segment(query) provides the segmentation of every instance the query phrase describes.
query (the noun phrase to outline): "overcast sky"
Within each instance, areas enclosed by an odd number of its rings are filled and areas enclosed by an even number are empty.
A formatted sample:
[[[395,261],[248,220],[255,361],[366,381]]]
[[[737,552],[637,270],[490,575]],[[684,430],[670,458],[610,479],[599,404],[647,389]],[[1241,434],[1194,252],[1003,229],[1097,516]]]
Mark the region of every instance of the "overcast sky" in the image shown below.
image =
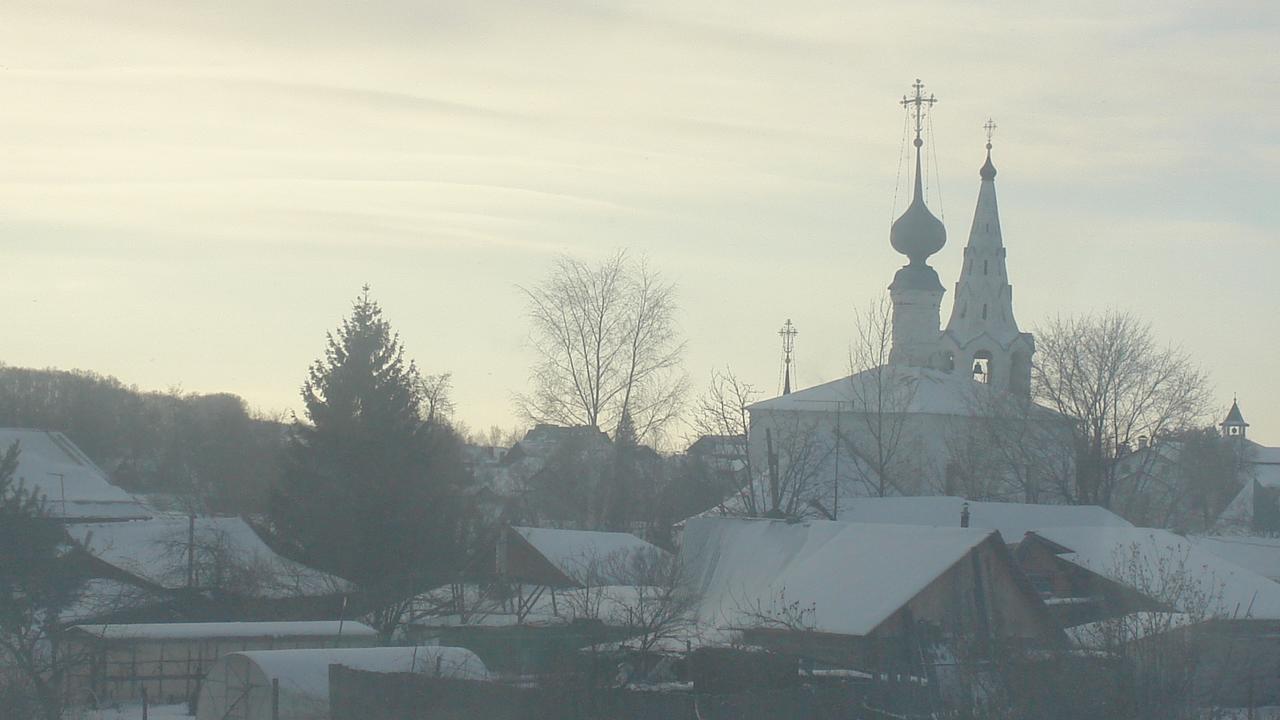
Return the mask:
[[[453,372],[459,416],[475,428],[516,423],[509,396],[525,387],[529,358],[519,285],[537,282],[559,252],[594,260],[624,247],[643,254],[679,286],[689,371],[697,387],[725,364],[772,395],[779,387],[779,327],[789,316],[797,326],[798,385],[809,386],[845,373],[853,310],[882,294],[902,260],[888,245],[904,126],[898,100],[917,76],[940,98],[933,115],[937,167],[931,204],[945,219],[950,241],[933,260],[946,287],[945,322],[976,196],[986,117],[995,118],[997,183],[1017,318],[1025,330],[1053,316],[1122,308],[1150,320],[1160,340],[1183,346],[1210,369],[1223,411],[1237,393],[1254,439],[1280,444],[1278,170],[1280,166],[1280,66],[1275,59],[1280,3],[1255,3],[976,2],[457,2],[26,2],[7,0],[0,12],[0,359],[9,365],[93,369],[147,389],[235,392],[263,410],[296,409],[304,373],[365,282],[425,372]]]

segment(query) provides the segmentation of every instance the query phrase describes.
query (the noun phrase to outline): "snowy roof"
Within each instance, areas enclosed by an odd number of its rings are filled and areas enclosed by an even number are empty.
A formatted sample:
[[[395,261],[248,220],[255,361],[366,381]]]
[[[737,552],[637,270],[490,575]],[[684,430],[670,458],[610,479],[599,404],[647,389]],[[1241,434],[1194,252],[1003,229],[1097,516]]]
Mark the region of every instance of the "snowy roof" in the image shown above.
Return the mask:
[[[752,624],[748,609],[758,605],[766,609],[782,602],[812,609],[813,630],[859,636],[868,634],[994,533],[990,529],[929,527],[823,521],[788,522],[777,520],[715,518],[693,518],[686,523],[681,553],[695,591],[701,596],[698,612],[699,622],[720,627]]]
[[[358,622],[350,621],[283,621],[279,622],[234,622],[79,625],[71,628],[100,638],[109,640],[132,639],[173,640],[227,638],[258,638],[333,637],[343,636],[376,637],[377,633],[373,628]]]
[[[1244,536],[1189,537],[1193,544],[1221,558],[1273,580],[1280,580],[1280,539]]]
[[[1252,571],[1234,564],[1179,536],[1164,530],[1145,528],[1042,528],[1035,531],[1036,535],[1065,549],[1058,557],[1148,596],[1160,594],[1159,588],[1176,584],[1184,573],[1199,580],[1199,586],[1171,597],[1152,597],[1158,601],[1168,603],[1178,612],[1207,612],[1235,617],[1273,620],[1280,619],[1280,585]],[[1207,596],[1209,607],[1191,607],[1198,602],[1195,596]]]
[[[1076,647],[1093,650],[1102,650],[1113,649],[1120,645],[1192,625],[1196,621],[1193,617],[1184,613],[1152,612],[1137,612],[1118,617],[1066,628],[1067,636]]]
[[[14,477],[22,480],[27,488],[46,497],[48,510],[56,517],[95,519],[144,518],[151,514],[126,491],[110,483],[105,473],[62,433],[30,429],[2,428],[0,432],[0,450],[5,450],[17,440],[20,448],[19,463]]]
[[[1083,527],[1133,527],[1129,522],[1108,510],[1097,506],[1055,505],[968,501],[962,498],[945,496],[917,496],[913,497],[862,497],[849,500],[840,507],[839,521],[949,527],[959,527],[963,506],[968,503],[970,515],[970,527],[998,530],[1005,542],[1011,544],[1019,542],[1026,532],[1042,527],[1076,526]]]
[[[279,556],[266,545],[243,519],[236,517],[205,517],[196,519],[196,564],[198,585],[208,586],[210,574],[221,573],[223,590],[250,597],[277,598],[328,595],[351,589],[347,581]],[[188,518],[157,518],[124,522],[76,524],[68,526],[69,534],[96,558],[157,586],[171,589],[185,587],[187,574]]]
[[[335,648],[247,651],[228,654],[244,657],[259,668],[268,679],[280,679],[281,688],[328,699],[329,665],[340,665],[353,669],[375,672],[417,672],[435,675],[439,667],[439,676],[457,679],[487,679],[491,675],[482,660],[470,650],[457,647],[430,646],[418,647]]]
[[[515,531],[554,566],[568,577],[575,579],[585,571],[605,572],[607,576],[596,578],[598,582],[609,584],[625,582],[625,578],[607,575],[610,566],[623,563],[633,555],[646,553],[667,554],[664,550],[628,533],[520,527],[511,527]]]
[[[59,621],[64,624],[96,619],[105,615],[157,605],[165,602],[169,599],[166,595],[113,579],[103,578],[90,578],[80,585],[71,601],[59,611]]]
[[[964,373],[954,374],[932,369],[898,365],[885,365],[792,393],[755,403],[747,408],[752,412],[765,410],[825,412],[856,412],[867,404],[858,399],[875,397],[882,388],[893,388],[889,391],[895,398],[893,412],[966,416],[981,415],[983,408],[995,407],[1003,396],[989,386],[975,381]],[[1036,405],[1036,412],[1051,416],[1058,414]]]

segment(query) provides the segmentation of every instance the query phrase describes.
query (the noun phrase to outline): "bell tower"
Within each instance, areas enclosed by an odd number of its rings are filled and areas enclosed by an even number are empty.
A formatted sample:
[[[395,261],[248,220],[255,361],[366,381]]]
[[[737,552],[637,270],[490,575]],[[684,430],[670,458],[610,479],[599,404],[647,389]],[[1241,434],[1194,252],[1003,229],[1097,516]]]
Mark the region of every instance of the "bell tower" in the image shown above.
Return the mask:
[[[991,158],[992,138],[996,125],[989,119],[984,126],[987,135],[986,160],[979,172],[981,181],[974,217],[964,254],[961,274],[956,284],[952,312],[941,342],[943,349],[953,360],[953,372],[972,375],[973,379],[1016,394],[1028,396],[1030,392],[1031,360],[1035,348],[1033,335],[1020,331],[1013,314],[1012,287],[1009,282],[995,190],[996,169]]]

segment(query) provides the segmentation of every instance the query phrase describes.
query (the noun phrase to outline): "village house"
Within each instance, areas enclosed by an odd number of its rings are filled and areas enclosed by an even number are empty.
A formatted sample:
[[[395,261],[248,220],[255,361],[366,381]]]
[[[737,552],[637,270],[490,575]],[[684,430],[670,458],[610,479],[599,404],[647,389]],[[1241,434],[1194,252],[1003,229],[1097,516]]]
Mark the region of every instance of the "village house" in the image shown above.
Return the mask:
[[[706,636],[725,641],[731,633],[740,633],[744,642],[795,654],[839,668],[909,673],[920,677],[931,671],[921,659],[931,652],[986,654],[995,644],[1055,648],[1062,640],[1061,633],[1038,596],[1013,563],[998,531],[974,528],[913,526],[812,520],[796,522],[759,519],[695,518],[686,523],[681,554],[697,598],[697,619]]]

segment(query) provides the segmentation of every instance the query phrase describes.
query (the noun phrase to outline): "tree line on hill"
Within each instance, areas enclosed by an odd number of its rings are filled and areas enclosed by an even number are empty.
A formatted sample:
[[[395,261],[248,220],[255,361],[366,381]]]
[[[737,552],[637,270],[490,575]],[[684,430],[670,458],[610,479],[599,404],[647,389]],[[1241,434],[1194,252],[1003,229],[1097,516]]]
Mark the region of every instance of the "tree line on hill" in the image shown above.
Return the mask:
[[[250,514],[266,510],[269,489],[279,481],[287,427],[282,418],[254,412],[239,396],[225,393],[207,394],[143,391],[113,377],[88,371],[20,368],[0,365],[0,426],[37,428],[64,432],[120,486],[134,493],[167,493],[198,505],[189,509],[205,512]]]

